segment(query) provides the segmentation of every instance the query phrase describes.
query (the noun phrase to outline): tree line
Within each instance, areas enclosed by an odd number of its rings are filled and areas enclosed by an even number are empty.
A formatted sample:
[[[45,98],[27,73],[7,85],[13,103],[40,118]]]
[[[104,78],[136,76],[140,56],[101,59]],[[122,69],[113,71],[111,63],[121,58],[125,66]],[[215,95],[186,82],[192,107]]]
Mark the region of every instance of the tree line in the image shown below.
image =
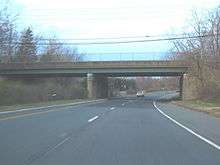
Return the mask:
[[[60,62],[75,61],[79,61],[83,60],[83,55],[78,53],[76,48],[70,47],[64,45],[55,38],[54,37],[48,40],[46,44],[38,44],[43,36],[39,36],[35,35],[31,26],[26,28],[20,32],[16,29],[16,17],[11,16],[8,11],[8,7],[7,6],[0,10],[0,62],[4,63],[17,62],[27,63],[40,62]]]
[[[185,32],[184,35],[187,39],[180,40],[176,40],[171,43],[173,45],[169,59],[176,60],[184,60],[190,62],[192,65],[189,72],[188,81],[189,81],[188,86],[191,90],[195,89],[192,98],[210,99],[215,98],[220,98],[220,6],[214,10],[209,12],[206,16],[198,14],[197,12],[193,12],[191,21],[188,27],[190,30],[189,32]],[[194,38],[191,36],[203,36]]]
[[[41,45],[39,43],[43,36],[38,36],[34,34],[34,30],[31,26],[23,29],[20,33],[16,27],[16,17],[9,14],[9,10],[7,6],[4,6],[0,11],[0,63],[24,63],[45,62],[43,63],[52,62],[83,61],[83,55],[78,53],[76,48],[63,45],[56,38],[52,38],[48,40],[46,45]],[[65,99],[82,99],[87,97],[86,83],[86,79],[82,78],[68,77],[42,78],[28,79],[19,79],[1,78],[0,76],[0,105],[8,105],[25,103],[36,102]]]

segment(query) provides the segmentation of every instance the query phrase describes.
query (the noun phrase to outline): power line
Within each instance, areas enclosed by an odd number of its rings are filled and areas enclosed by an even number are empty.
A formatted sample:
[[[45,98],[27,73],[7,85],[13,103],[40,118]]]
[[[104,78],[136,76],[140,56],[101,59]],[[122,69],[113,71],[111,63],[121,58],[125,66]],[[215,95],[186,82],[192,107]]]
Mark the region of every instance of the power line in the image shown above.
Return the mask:
[[[39,40],[46,41],[55,41],[59,42],[64,41],[79,41],[88,40],[92,41],[97,40],[114,40],[127,39],[140,38],[138,39],[143,38],[157,38],[155,37],[160,38],[158,37],[162,38],[167,37],[165,38],[174,37],[186,35],[186,33],[184,34],[179,34],[165,35],[167,36],[163,35],[147,35],[131,36],[127,36],[111,37],[107,37],[91,38],[42,38]]]
[[[40,42],[35,45],[106,45],[111,44],[109,45],[116,44],[121,44],[138,43],[143,43],[152,42],[167,41],[180,40],[187,39],[191,39],[202,38],[214,36],[216,35],[198,35],[196,36],[191,36],[175,37],[164,38],[152,39],[135,40],[118,41],[113,41],[97,42],[66,42],[50,43],[46,42],[44,43]],[[23,43],[19,42],[14,42],[11,44],[21,44]],[[0,43],[1,44],[9,44],[7,43]],[[27,44],[23,44],[24,45],[29,45]]]
[[[148,35],[126,36],[110,37],[106,37],[90,38],[40,38],[41,41],[49,41],[47,42],[53,41],[57,42],[68,41],[81,41],[88,40],[86,41],[102,40],[115,40],[126,39],[130,39],[139,38],[137,39],[144,38],[160,38],[158,37],[163,38],[176,37],[185,35],[189,35],[191,34],[184,33],[183,34],[179,34],[165,35]]]
[[[155,52],[151,51],[149,52],[99,52],[89,53],[85,53],[85,55],[97,55],[98,54],[103,55],[118,54],[123,54],[121,55],[126,54],[124,55],[129,54],[145,54],[149,53],[154,54],[160,54],[165,52]]]
[[[51,41],[49,40],[54,41],[52,40],[57,41],[65,41],[63,40],[71,41],[78,40],[76,41],[85,40],[109,40],[122,39],[126,39],[139,38],[154,37],[152,36],[144,35],[146,36],[129,36],[113,37],[108,37],[92,38],[69,38],[59,39],[55,39],[43,38],[39,40]]]

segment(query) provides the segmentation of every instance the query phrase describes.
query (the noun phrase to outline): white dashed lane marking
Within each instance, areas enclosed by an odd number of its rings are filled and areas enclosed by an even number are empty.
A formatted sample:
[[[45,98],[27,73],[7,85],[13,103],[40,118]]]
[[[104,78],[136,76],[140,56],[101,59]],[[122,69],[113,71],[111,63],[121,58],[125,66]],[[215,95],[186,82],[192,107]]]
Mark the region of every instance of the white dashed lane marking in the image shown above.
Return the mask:
[[[88,120],[88,122],[92,122],[100,117],[98,116],[96,116]]]

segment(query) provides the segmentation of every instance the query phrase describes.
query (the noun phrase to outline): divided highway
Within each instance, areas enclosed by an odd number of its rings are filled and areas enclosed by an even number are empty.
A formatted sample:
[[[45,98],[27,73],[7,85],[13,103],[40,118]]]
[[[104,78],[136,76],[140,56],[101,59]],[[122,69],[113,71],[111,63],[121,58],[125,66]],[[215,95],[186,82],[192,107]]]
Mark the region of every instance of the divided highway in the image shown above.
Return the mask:
[[[201,139],[174,123],[159,112],[153,104],[153,100],[156,100],[164,94],[159,92],[150,94],[144,98],[121,98],[73,106],[51,108],[54,110],[46,113],[38,113],[30,112],[23,114],[10,114],[10,116],[0,116],[0,164],[7,165],[68,165],[72,164],[87,165],[118,165],[159,165],[182,164],[193,165],[197,164],[204,165],[220,165],[220,150],[212,145]]]

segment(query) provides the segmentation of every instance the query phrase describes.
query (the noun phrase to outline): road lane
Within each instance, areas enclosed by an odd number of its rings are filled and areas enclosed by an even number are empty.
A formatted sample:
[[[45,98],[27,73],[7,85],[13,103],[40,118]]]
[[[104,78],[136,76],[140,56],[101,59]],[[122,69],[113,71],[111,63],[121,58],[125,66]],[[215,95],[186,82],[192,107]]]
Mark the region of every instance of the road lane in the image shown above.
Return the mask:
[[[219,151],[207,144],[170,122],[155,110],[151,100],[132,98],[114,99],[105,102],[88,105],[83,105],[75,107],[68,107],[64,110],[33,116],[29,116],[10,120],[0,121],[0,136],[1,140],[0,145],[0,158],[1,164],[21,164],[46,165],[51,164],[55,165],[66,164],[96,164],[133,164],[187,164],[206,164],[220,165]],[[95,117],[97,118],[91,122],[87,121]]]
[[[110,104],[109,107],[104,107],[100,105],[99,107],[93,108],[93,104],[84,104],[80,106],[74,106],[62,107],[61,111],[59,106],[58,111],[47,113],[37,114],[29,116],[25,116],[12,119],[8,120],[0,121],[0,140],[1,138],[0,147],[0,161],[6,164],[23,164],[26,162],[30,162],[36,159],[43,154],[59,143],[65,138],[72,134],[76,134],[82,130],[87,124],[87,120],[97,114],[102,113],[109,110]],[[104,103],[96,103],[96,105],[102,104]]]
[[[192,164],[192,165],[197,164],[206,165],[208,164],[219,165],[220,162],[219,151],[207,144],[170,122],[169,122],[154,109],[151,101],[140,99],[126,104],[125,106],[120,105],[116,106],[117,110],[113,111],[106,116],[102,116],[98,120],[87,127],[83,133],[76,137],[71,137],[71,139],[58,148],[49,155],[48,155],[32,163],[35,165],[40,164],[44,165],[49,164],[79,164],[83,165],[90,164],[124,164],[128,165],[141,164]],[[121,100],[122,103],[125,100]]]

